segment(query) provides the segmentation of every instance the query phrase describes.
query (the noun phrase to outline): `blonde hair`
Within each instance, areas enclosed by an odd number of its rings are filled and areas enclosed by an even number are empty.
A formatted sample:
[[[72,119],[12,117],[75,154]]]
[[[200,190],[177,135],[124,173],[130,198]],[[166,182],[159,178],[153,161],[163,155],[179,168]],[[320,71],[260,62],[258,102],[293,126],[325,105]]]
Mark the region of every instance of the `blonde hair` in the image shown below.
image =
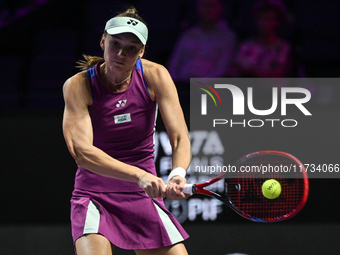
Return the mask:
[[[83,56],[85,60],[80,60],[76,62],[77,64],[77,66],[76,67],[83,71],[93,67],[94,66],[98,63],[104,61],[104,58],[96,56],[92,56],[83,54]],[[123,12],[115,16],[116,17],[127,17],[134,18],[142,22],[146,25],[145,21],[138,15],[138,12],[136,8],[134,7],[129,7]],[[105,30],[103,34],[104,37],[108,35],[107,34]]]
[[[82,71],[86,70],[94,66],[98,63],[104,61],[103,57],[91,56],[83,54],[83,56],[85,60],[80,60],[76,62],[77,64],[77,66],[76,67],[80,69]]]

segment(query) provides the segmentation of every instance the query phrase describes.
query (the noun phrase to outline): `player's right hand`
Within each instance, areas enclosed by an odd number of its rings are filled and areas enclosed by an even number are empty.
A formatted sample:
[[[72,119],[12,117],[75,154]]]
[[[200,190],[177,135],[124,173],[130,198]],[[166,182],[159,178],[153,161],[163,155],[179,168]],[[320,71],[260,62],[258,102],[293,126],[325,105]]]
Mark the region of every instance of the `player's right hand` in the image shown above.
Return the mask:
[[[139,187],[143,189],[150,198],[162,198],[166,197],[167,191],[164,181],[160,178],[150,173],[146,172],[146,173],[142,175],[138,182]]]

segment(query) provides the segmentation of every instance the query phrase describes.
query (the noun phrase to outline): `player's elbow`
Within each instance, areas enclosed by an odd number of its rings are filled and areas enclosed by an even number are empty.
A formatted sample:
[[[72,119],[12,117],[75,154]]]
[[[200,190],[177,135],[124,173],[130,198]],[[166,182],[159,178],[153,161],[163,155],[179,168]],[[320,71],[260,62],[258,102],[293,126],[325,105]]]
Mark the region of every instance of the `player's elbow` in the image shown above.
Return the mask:
[[[89,159],[88,155],[90,154],[90,148],[87,146],[80,146],[75,148],[75,154],[74,158],[78,166],[80,166],[84,168],[86,168],[87,165],[89,160],[87,159]]]
[[[69,150],[77,165],[83,167],[85,169],[88,161],[88,155],[90,154],[91,146],[89,146],[85,144],[73,143],[70,147],[69,145]]]

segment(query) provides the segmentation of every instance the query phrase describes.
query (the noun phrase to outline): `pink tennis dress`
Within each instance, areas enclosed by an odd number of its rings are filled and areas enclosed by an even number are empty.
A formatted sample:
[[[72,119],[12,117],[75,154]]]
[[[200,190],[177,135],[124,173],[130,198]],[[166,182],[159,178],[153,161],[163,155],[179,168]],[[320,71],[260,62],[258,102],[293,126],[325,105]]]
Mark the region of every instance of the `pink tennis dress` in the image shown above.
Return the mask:
[[[73,241],[86,234],[98,233],[106,237],[111,243],[120,248],[133,250],[140,249],[153,249],[168,246],[185,240],[188,235],[172,214],[166,208],[162,199],[150,199],[136,183],[123,181],[98,175],[79,166],[75,178],[75,188],[72,195],[71,204],[71,221]],[[114,158],[128,164],[136,166],[152,174],[156,175],[154,160],[154,135],[157,106],[156,102],[151,101],[143,74],[142,61],[138,59],[133,71],[130,86],[123,92],[112,92],[101,81],[99,75],[100,63],[87,70],[89,77],[92,91],[93,103],[89,110],[93,128],[93,144]]]

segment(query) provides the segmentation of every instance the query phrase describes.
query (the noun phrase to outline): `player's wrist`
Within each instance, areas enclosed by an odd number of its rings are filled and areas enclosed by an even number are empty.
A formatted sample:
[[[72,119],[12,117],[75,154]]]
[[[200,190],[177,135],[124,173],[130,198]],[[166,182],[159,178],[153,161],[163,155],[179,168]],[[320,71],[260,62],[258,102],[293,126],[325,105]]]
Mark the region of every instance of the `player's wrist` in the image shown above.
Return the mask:
[[[177,167],[173,169],[170,173],[168,177],[167,182],[168,182],[175,176],[182,176],[180,177],[185,178],[186,174],[186,170],[184,168],[180,167]]]
[[[138,179],[137,183],[140,188],[140,184],[142,180],[148,172],[144,171],[144,173],[142,173]]]

